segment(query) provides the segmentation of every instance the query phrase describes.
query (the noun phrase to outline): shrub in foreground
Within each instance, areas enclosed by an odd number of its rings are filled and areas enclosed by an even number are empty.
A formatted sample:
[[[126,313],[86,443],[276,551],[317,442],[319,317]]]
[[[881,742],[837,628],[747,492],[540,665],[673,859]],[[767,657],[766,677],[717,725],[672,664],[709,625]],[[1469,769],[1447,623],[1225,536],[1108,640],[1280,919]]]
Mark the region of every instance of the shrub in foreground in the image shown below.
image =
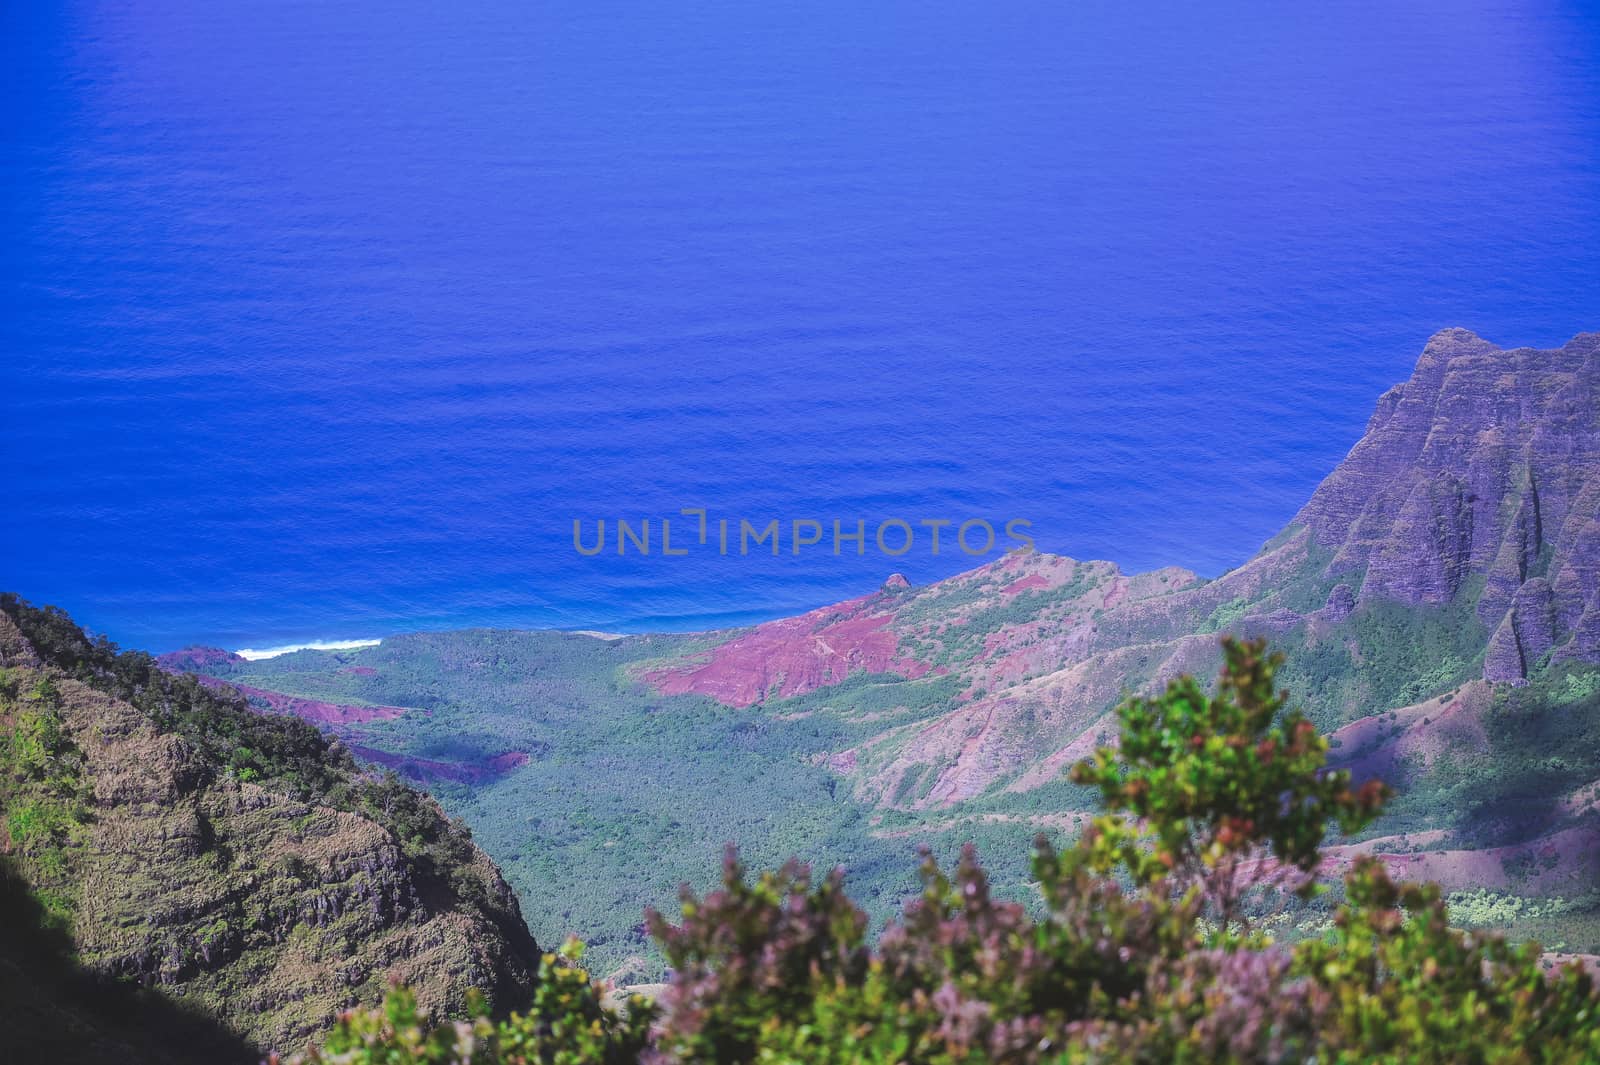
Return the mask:
[[[494,1025],[482,1016],[429,1031],[404,990],[393,991],[383,1010],[349,1013],[307,1063],[469,1063],[665,1062],[856,1063],[1305,1062],[1600,1063],[1600,994],[1578,966],[1547,975],[1534,945],[1512,947],[1496,935],[1453,930],[1435,886],[1394,884],[1377,860],[1359,861],[1346,877],[1346,898],[1326,936],[1293,944],[1275,942],[1250,919],[1277,900],[1314,895],[1320,846],[1331,824],[1355,832],[1376,817],[1385,795],[1379,784],[1353,788],[1347,773],[1326,770],[1327,743],[1273,686],[1280,659],[1259,643],[1224,642],[1225,664],[1215,696],[1182,677],[1155,699],[1131,699],[1119,708],[1121,743],[1074,770],[1078,781],[1099,787],[1106,810],[1074,845],[1059,850],[1039,839],[1032,862],[1043,913],[995,899],[970,847],[951,873],[925,857],[922,893],[872,948],[865,914],[846,897],[840,871],[817,880],[798,862],[752,880],[730,852],[720,888],[700,898],[685,890],[678,924],[652,912],[647,919],[676,976],[657,1001],[611,1010],[580,968],[549,958],[531,1012]]]
[[[389,991],[381,1008],[350,1011],[342,1015],[321,1046],[296,1059],[306,1065],[436,1065],[477,1063],[492,1065],[632,1065],[646,1050],[654,1008],[643,1000],[622,1012],[604,1003],[599,987],[580,965],[582,945],[570,940],[559,953],[543,955],[534,997],[527,1014],[514,1013],[503,1022],[492,1022],[484,998],[472,994],[465,1019],[431,1028],[419,1013],[414,993],[402,986]]]

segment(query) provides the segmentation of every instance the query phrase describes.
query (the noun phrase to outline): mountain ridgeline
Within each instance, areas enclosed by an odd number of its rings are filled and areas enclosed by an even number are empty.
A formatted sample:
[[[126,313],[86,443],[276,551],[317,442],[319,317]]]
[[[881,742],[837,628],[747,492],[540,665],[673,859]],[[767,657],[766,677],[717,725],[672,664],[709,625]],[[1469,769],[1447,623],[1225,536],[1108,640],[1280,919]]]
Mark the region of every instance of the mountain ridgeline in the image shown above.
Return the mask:
[[[920,588],[895,575],[873,594],[743,630],[603,639],[577,634],[490,631],[405,635],[353,652],[300,652],[257,663],[204,648],[164,657],[165,665],[237,687],[263,712],[305,714],[342,736],[354,751],[424,783],[469,822],[522,895],[541,939],[575,931],[590,939],[593,959],[625,978],[655,978],[662,969],[636,919],[641,902],[666,903],[679,882],[712,883],[716,843],[735,839],[757,866],[794,854],[847,866],[876,919],[892,914],[916,885],[898,871],[919,841],[950,857],[964,840],[977,840],[1000,890],[1026,896],[1025,840],[1035,832],[1072,836],[1093,803],[1064,778],[1068,767],[1114,736],[1113,708],[1125,693],[1152,693],[1178,674],[1216,675],[1221,633],[1267,638],[1289,656],[1280,677],[1332,741],[1337,762],[1385,777],[1400,797],[1361,840],[1328,853],[1333,870],[1370,850],[1403,875],[1431,878],[1473,898],[1487,920],[1579,950],[1600,951],[1600,674],[1600,334],[1583,334],[1558,350],[1503,350],[1463,330],[1445,330],[1428,341],[1410,380],[1383,395],[1364,436],[1282,532],[1245,564],[1211,581],[1177,567],[1127,576],[1114,565],[1028,551]]]
[[[627,984],[663,979],[667,964],[640,917],[644,905],[668,906],[680,884],[714,885],[720,843],[737,842],[750,867],[773,868],[791,855],[847,869],[853,895],[877,927],[919,892],[913,853],[923,843],[947,861],[975,840],[997,896],[1035,904],[1028,840],[1037,833],[1065,843],[1087,825],[1096,797],[1067,778],[1070,767],[1117,737],[1116,707],[1129,693],[1152,694],[1178,675],[1216,676],[1222,634],[1265,638],[1288,657],[1276,676],[1331,742],[1333,763],[1394,787],[1386,814],[1351,840],[1323,849],[1324,874],[1339,874],[1370,854],[1401,878],[1438,881],[1450,895],[1452,920],[1537,938],[1557,952],[1600,954],[1600,382],[1600,333],[1551,351],[1502,350],[1460,329],[1430,339],[1410,380],[1383,396],[1364,436],[1283,531],[1243,565],[1211,581],[1176,567],[1128,576],[1113,565],[1027,551],[925,587],[895,575],[869,595],[745,629],[634,636],[483,630],[390,636],[376,646],[249,660],[209,647],[150,658],[86,638],[62,613],[0,598],[0,710],[6,726],[8,870],[82,978],[152,989],[179,1017],[224,1017],[223,1046],[294,1049],[344,1004],[374,1002],[391,976],[413,985],[425,1011],[457,1013],[470,986],[508,1007],[526,1001],[540,942],[581,934],[596,972]],[[135,1039],[114,1017],[85,1014],[107,1047]],[[1312,901],[1298,918],[1313,928],[1331,918],[1331,903]]]
[[[63,613],[0,596],[0,791],[6,819],[5,878],[13,903],[0,971],[6,995],[8,1045],[29,1061],[254,1061],[268,1050],[295,1051],[345,1007],[379,1001],[392,978],[407,981],[430,1010],[459,1013],[474,987],[506,1006],[525,1002],[539,955],[511,891],[462,826],[447,819],[433,800],[390,778],[361,769],[341,744],[292,716],[261,716],[236,695],[160,669],[152,658],[88,638]],[[202,1034],[185,1037],[173,1017]]]
[[[1487,680],[1520,682],[1548,660],[1600,660],[1600,336],[1588,334],[1555,351],[1502,351],[1465,330],[1450,330],[1429,342],[1410,381],[1383,396],[1363,439],[1294,519],[1320,549],[1334,551],[1325,573],[1348,576],[1363,600],[1441,606],[1465,600],[1492,635],[1482,671]]]

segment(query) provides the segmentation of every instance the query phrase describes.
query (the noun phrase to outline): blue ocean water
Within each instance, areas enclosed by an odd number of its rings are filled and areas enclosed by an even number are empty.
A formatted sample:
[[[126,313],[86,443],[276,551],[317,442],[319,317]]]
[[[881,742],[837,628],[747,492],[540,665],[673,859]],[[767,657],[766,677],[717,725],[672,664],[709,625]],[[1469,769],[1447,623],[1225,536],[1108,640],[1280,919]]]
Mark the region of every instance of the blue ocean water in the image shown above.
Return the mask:
[[[774,615],[867,591],[894,569],[926,581],[974,564],[959,552],[851,555],[579,557],[571,521],[669,515],[702,506],[716,519],[1027,519],[1041,548],[1143,568],[1178,563],[1211,575],[1243,560],[1280,527],[1359,435],[1377,395],[1404,376],[1431,331],[1463,324],[1502,344],[1551,346],[1600,325],[1600,12],[1594,4],[1463,0],[1110,4],[1084,0],[530,2],[66,0],[1,8],[0,212],[0,586],[62,606],[124,643],[161,650],[198,640],[233,647],[471,625],[683,628]]]

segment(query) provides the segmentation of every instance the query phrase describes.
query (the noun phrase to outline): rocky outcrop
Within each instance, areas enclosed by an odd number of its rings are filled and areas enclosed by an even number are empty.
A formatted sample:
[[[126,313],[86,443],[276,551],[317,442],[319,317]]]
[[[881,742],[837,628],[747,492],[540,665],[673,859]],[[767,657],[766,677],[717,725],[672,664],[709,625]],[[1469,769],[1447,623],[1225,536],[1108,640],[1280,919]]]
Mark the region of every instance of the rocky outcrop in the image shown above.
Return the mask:
[[[1496,629],[1486,650],[1483,674],[1486,680],[1508,682],[1519,684],[1524,683],[1528,669],[1527,656],[1518,637],[1512,615],[1507,614]]]
[[[1326,572],[1363,577],[1361,599],[1436,605],[1475,595],[1478,616],[1495,635],[1486,660],[1486,677],[1516,680],[1545,653],[1593,658],[1583,620],[1600,585],[1600,334],[1584,334],[1556,350],[1503,350],[1465,330],[1451,329],[1430,339],[1409,381],[1383,396],[1363,438],[1294,519],[1309,528],[1316,543],[1334,553]]]
[[[919,676],[936,668],[963,679],[963,693],[946,713],[884,733],[832,758],[855,778],[858,795],[873,802],[912,808],[949,805],[999,788],[1022,789],[1058,779],[1124,692],[1155,689],[1180,672],[1209,674],[1217,665],[1216,632],[1263,636],[1341,673],[1312,703],[1330,728],[1472,678],[1519,684],[1544,663],[1569,658],[1600,662],[1600,334],[1586,334],[1555,351],[1505,350],[1459,328],[1429,340],[1409,381],[1382,396],[1361,440],[1278,537],[1246,564],[1209,583],[1178,569],[1128,576],[1109,565],[1024,551],[926,588],[901,588],[759,627],[716,643],[692,660],[653,666],[642,678],[664,693],[696,692],[739,707],[836,683],[855,670]],[[1399,657],[1415,677],[1366,676],[1367,663]],[[1358,614],[1388,607],[1404,612],[1381,625],[1357,626]],[[1457,656],[1438,659],[1439,644],[1455,644]]]
[[[1331,590],[1325,604],[1323,612],[1328,622],[1337,623],[1343,621],[1353,613],[1357,604],[1354,590],[1348,583],[1340,583]]]
[[[410,983],[427,1009],[445,1014],[462,1008],[469,988],[480,988],[509,1007],[529,994],[538,951],[522,922],[516,898],[493,865],[429,798],[361,775],[343,749],[308,730],[288,735],[326,775],[268,777],[233,769],[162,721],[165,714],[135,706],[117,687],[115,658],[77,660],[72,677],[32,644],[11,615],[0,611],[0,661],[17,691],[31,691],[46,679],[53,688],[49,701],[88,807],[83,821],[35,872],[71,903],[73,944],[80,963],[97,973],[155,988],[224,1019],[263,1050],[294,1051],[345,1007],[378,1002],[392,977]],[[213,731],[226,732],[250,710],[218,703]],[[204,713],[204,688],[188,690],[187,714]],[[0,705],[0,717],[22,712],[23,703]],[[7,805],[28,797],[6,790]],[[0,788],[23,787],[9,778]]]
[[[1541,577],[1527,579],[1517,589],[1502,615],[1485,654],[1484,679],[1520,684],[1525,681],[1529,673],[1558,642],[1558,626],[1554,605],[1554,594],[1549,581]],[[1580,636],[1572,649],[1582,656],[1582,640]]]

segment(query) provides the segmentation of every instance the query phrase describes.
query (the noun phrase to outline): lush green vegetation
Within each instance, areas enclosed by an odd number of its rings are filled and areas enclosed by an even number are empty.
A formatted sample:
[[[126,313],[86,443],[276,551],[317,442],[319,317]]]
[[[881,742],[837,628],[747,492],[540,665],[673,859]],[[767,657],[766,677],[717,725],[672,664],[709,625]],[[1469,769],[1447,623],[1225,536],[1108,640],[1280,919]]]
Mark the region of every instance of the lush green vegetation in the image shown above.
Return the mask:
[[[47,924],[61,928],[69,927],[75,903],[75,885],[71,865],[73,846],[82,842],[90,815],[88,790],[82,775],[83,757],[61,726],[59,692],[48,678],[41,679],[22,692],[19,678],[0,668],[0,794],[5,794],[4,827],[8,853],[28,870]]]
[[[854,677],[845,684],[750,712],[733,712],[706,699],[656,696],[632,677],[640,662],[681,649],[682,637],[633,640],[626,647],[582,635],[482,631],[396,637],[375,648],[342,655],[310,652],[250,665],[230,680],[322,699],[417,708],[399,719],[348,727],[351,742],[451,765],[481,765],[512,750],[530,754],[530,764],[468,784],[433,775],[422,780],[451,813],[467,821],[518,892],[536,939],[555,944],[575,929],[589,938],[590,961],[602,972],[622,970],[629,980],[657,980],[665,964],[639,921],[643,903],[667,904],[685,882],[704,888],[717,881],[716,849],[735,840],[753,860],[774,864],[797,852],[848,865],[876,919],[882,924],[915,889],[915,840],[874,836],[873,810],[855,800],[822,760],[892,723],[922,720],[948,705],[959,683],[952,678]],[[945,845],[952,855],[960,843],[953,832]]]
[[[636,637],[613,643],[577,634],[479,631],[394,637],[377,647],[347,653],[306,652],[235,666],[229,680],[344,704],[413,707],[399,719],[340,727],[353,743],[455,766],[482,766],[507,751],[526,752],[529,765],[464,783],[439,774],[418,778],[454,814],[466,821],[518,891],[537,938],[552,943],[573,930],[589,938],[592,965],[640,982],[658,979],[666,963],[637,918],[641,903],[665,905],[682,882],[703,890],[716,883],[715,846],[733,841],[753,864],[773,867],[795,852],[850,869],[855,896],[879,929],[918,891],[910,861],[920,843],[952,862],[966,841],[980,845],[996,895],[1036,906],[1026,842],[1041,829],[1060,845],[1076,834],[1094,802],[1092,789],[1064,780],[1019,793],[995,788],[950,810],[910,811],[866,805],[851,793],[850,779],[826,765],[830,756],[946,713],[969,683],[958,674],[906,678],[861,674],[806,695],[737,711],[694,696],[659,696],[636,680],[643,665],[692,651],[704,637]],[[1376,604],[1360,607],[1342,627],[1315,638],[1304,625],[1282,635],[1287,657],[1280,678],[1305,697],[1307,715],[1323,731],[1410,700],[1445,692],[1478,670],[1483,634],[1467,606],[1421,609]],[[1480,798],[1514,787],[1519,774],[1493,758],[1463,757],[1453,778],[1449,758],[1400,797],[1377,832],[1462,825],[1470,816],[1479,782],[1496,781]],[[932,786],[942,765],[905,775],[892,801],[914,803]],[[975,584],[941,595],[930,622],[995,589]],[[1038,612],[1042,593],[1024,593],[999,610]],[[1084,588],[1049,591],[1051,602],[1065,610]],[[1553,690],[1536,684],[1514,698],[1529,706]],[[1562,935],[1578,949],[1600,947],[1600,937]],[[1580,683],[1552,670],[1556,686]]]
[[[1600,994],[1581,967],[1547,973],[1536,947],[1452,928],[1436,887],[1393,884],[1376,860],[1363,860],[1345,880],[1345,901],[1324,931],[1290,946],[1274,941],[1243,900],[1288,907],[1318,891],[1313,872],[1328,828],[1355,831],[1377,815],[1384,790],[1326,769],[1327,742],[1275,690],[1278,659],[1258,644],[1230,643],[1217,695],[1181,679],[1157,699],[1131,699],[1120,708],[1121,744],[1078,768],[1080,782],[1099,788],[1106,809],[1070,847],[1037,841],[1032,866],[1042,913],[996,899],[970,848],[950,875],[930,856],[922,863],[922,893],[872,947],[869,917],[846,896],[842,871],[817,880],[797,862],[752,880],[730,853],[719,889],[703,896],[685,889],[676,924],[655,913],[648,922],[676,974],[657,1001],[611,1011],[583,971],[549,957],[540,999],[529,1014],[494,1026],[482,1017],[428,1032],[403,991],[395,991],[383,1011],[356,1011],[343,1019],[308,1063],[501,1063],[615,1061],[818,1063],[1077,1062],[1584,1063],[1600,1059]]]
[[[1389,603],[1365,603],[1347,618],[1343,627],[1317,639],[1303,625],[1285,637],[1285,682],[1305,700],[1308,711],[1319,728],[1329,731],[1358,718],[1423,701],[1481,673],[1482,653],[1488,637],[1467,600],[1445,607],[1412,607]]]

